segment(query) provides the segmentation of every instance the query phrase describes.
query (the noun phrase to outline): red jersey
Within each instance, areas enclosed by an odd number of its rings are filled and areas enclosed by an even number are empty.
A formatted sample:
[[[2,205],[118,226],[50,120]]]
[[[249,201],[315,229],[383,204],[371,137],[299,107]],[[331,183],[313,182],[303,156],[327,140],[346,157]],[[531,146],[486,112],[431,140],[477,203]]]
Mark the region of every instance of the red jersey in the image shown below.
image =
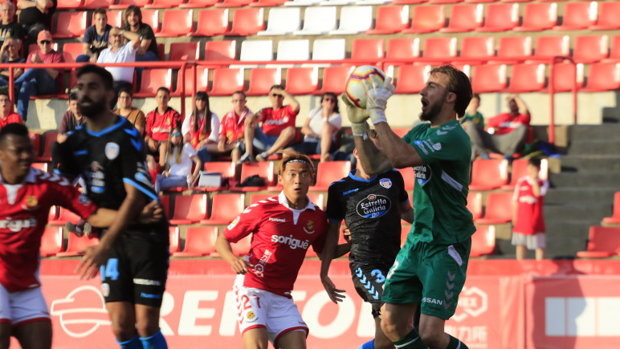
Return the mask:
[[[326,214],[311,202],[302,211],[289,208],[287,200],[283,192],[277,197],[272,197],[250,206],[227,227],[223,234],[227,240],[234,243],[253,233],[250,252],[248,258],[250,263],[255,266],[244,277],[244,286],[268,291],[282,296],[289,297],[308,248],[312,246],[317,253],[322,252],[327,228]]]
[[[540,194],[537,198],[534,194],[532,186],[533,181],[528,175],[519,179],[516,185],[513,197],[514,204],[517,205],[517,215],[513,231],[525,235],[533,235],[539,233],[544,233],[546,229],[543,214],[543,197],[547,193],[549,186],[548,181],[544,180],[538,179],[538,183],[540,188]]]
[[[265,108],[260,111],[261,117],[259,121],[263,123],[262,129],[266,136],[279,136],[284,129],[288,127],[295,127],[295,119],[299,111],[295,112],[291,106],[287,105],[276,111],[272,108]]]
[[[57,205],[67,208],[84,218],[88,218],[98,208],[86,196],[82,196],[78,190],[64,177],[40,171],[32,168],[21,185],[7,185],[0,179],[0,284],[10,292],[22,291],[41,286],[37,274],[39,263],[39,251],[41,243],[41,238],[48,220],[49,211],[52,206]]]
[[[168,140],[171,130],[179,125],[180,127],[182,121],[179,113],[169,106],[164,115],[160,115],[157,108],[147,114],[146,119],[146,134],[156,141],[164,141]]]
[[[221,123],[220,134],[226,137],[227,142],[231,142],[243,139],[244,138],[245,122],[246,117],[252,113],[247,107],[246,107],[240,116],[237,116],[234,109],[225,114],[222,119]]]
[[[23,121],[20,115],[16,113],[11,113],[4,119],[3,120],[0,116],[0,129],[11,123],[18,123],[23,124]]]

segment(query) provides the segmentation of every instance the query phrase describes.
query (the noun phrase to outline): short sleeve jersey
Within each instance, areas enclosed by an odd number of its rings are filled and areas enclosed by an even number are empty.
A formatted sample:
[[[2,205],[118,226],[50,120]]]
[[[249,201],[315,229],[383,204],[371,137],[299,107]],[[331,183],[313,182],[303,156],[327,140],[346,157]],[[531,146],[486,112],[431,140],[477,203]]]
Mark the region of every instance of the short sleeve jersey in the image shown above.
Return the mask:
[[[330,222],[340,222],[344,219],[347,227],[351,230],[351,243],[350,262],[391,266],[400,249],[401,239],[401,225],[400,206],[409,201],[408,195],[404,187],[404,181],[399,171],[391,170],[373,177],[367,180],[358,177],[352,172],[346,177],[331,184],[328,191],[328,199],[326,213]]]
[[[169,106],[164,115],[159,115],[157,107],[146,115],[146,134],[156,141],[166,141],[169,137],[171,130],[181,124],[181,118],[178,112]]]
[[[549,181],[538,179],[538,183],[540,188],[540,194],[537,198],[534,194],[532,183],[534,181],[528,176],[518,179],[513,196],[514,205],[517,205],[517,215],[515,224],[513,230],[514,232],[526,235],[531,235],[545,232],[545,224],[543,214],[543,198],[547,193],[549,186]]]
[[[295,127],[295,120],[298,113],[294,111],[290,104],[276,111],[271,107],[262,109],[259,113],[260,113],[262,117],[259,121],[263,123],[262,129],[266,136],[279,136],[284,129],[288,127]]]
[[[91,52],[98,53],[108,47],[109,39],[109,34],[112,28],[109,24],[104,28],[104,33],[100,35],[97,32],[95,24],[91,26],[86,29],[82,42],[82,43],[89,44]]]
[[[18,123],[23,124],[23,121],[20,115],[16,113],[11,113],[4,119],[3,120],[0,116],[0,129],[11,123]]]
[[[481,128],[484,128],[485,124],[484,123],[484,119],[483,115],[479,112],[474,113],[476,114],[470,115],[470,114],[466,112],[465,116],[461,121],[461,123],[464,123],[470,121],[475,125]]]
[[[22,184],[16,185],[9,185],[0,180],[0,284],[10,292],[16,292],[39,287],[40,283],[37,276],[37,272],[39,265],[39,251],[41,244],[41,238],[48,220],[49,209],[56,204],[64,207],[84,218],[88,218],[96,210],[96,206],[86,197],[81,195],[66,178],[32,168]]]
[[[324,212],[311,202],[302,211],[289,208],[287,199],[282,192],[280,195],[266,199],[250,206],[227,227],[223,233],[227,240],[234,243],[253,233],[250,253],[248,257],[249,261],[255,268],[250,268],[244,279],[244,286],[268,291],[280,295],[291,298],[291,293],[299,271],[309,247],[312,246],[317,253],[321,252],[323,248],[327,224]]]
[[[226,138],[227,142],[231,142],[243,139],[244,137],[245,124],[245,120],[247,116],[252,114],[251,110],[246,107],[243,111],[241,115],[237,116],[234,109],[225,114],[221,121],[220,134]]]
[[[429,123],[420,124],[403,137],[404,141],[414,147],[425,165],[414,167],[416,178],[413,197],[413,205],[415,209],[415,220],[412,228],[413,234],[408,235],[415,241],[449,245],[467,240],[475,231],[472,215],[466,207],[470,174],[471,143],[469,137],[460,125],[458,121],[454,120],[432,129]]]

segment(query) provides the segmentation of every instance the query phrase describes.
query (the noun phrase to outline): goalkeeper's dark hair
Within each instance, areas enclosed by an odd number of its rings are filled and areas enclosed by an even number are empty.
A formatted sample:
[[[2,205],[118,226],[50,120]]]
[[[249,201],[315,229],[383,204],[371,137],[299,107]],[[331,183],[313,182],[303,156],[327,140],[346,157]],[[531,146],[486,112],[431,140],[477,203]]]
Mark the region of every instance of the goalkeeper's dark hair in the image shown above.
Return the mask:
[[[445,74],[450,79],[447,87],[445,88],[456,95],[456,99],[454,108],[459,118],[464,117],[467,108],[473,96],[472,86],[468,76],[465,73],[451,65],[446,65],[435,68],[430,71],[431,77],[437,73]]]

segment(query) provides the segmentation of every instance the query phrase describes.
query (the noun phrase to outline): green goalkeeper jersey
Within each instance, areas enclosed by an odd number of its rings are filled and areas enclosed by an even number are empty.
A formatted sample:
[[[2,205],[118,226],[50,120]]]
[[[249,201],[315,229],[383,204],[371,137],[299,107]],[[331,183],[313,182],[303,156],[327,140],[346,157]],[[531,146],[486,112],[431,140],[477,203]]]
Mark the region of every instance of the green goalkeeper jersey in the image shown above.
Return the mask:
[[[449,245],[467,240],[476,230],[473,222],[472,215],[466,207],[470,174],[471,143],[469,137],[456,119],[439,127],[434,128],[428,123],[421,124],[411,130],[402,139],[416,149],[425,165],[414,167],[416,179],[413,196],[413,205],[415,209],[415,218],[411,233],[408,238],[416,242],[423,242]]]

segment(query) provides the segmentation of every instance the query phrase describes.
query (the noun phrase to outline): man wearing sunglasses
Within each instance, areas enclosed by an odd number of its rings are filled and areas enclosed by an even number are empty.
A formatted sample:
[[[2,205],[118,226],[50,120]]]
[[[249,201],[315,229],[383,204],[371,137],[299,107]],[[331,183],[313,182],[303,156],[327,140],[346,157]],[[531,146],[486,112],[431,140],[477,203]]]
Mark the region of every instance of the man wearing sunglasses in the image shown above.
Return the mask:
[[[64,73],[63,69],[42,68],[29,68],[19,78],[15,80],[15,90],[19,92],[17,99],[17,111],[22,117],[25,122],[28,116],[28,106],[31,96],[54,94],[64,90]],[[52,49],[52,36],[50,32],[46,30],[39,32],[37,39],[39,50],[30,53],[27,59],[27,63],[40,64],[63,63],[64,59],[63,54]]]
[[[254,146],[261,152],[256,158],[257,161],[266,161],[268,157],[288,145],[295,138],[295,119],[300,110],[300,106],[294,97],[284,90],[284,87],[280,85],[273,85],[270,90],[269,96],[272,106],[261,110],[251,117],[246,117],[245,132],[245,143],[246,151],[239,161],[241,163],[255,160],[252,155]],[[288,106],[283,104],[284,100],[288,102]],[[258,128],[258,123],[262,123],[262,127]]]

